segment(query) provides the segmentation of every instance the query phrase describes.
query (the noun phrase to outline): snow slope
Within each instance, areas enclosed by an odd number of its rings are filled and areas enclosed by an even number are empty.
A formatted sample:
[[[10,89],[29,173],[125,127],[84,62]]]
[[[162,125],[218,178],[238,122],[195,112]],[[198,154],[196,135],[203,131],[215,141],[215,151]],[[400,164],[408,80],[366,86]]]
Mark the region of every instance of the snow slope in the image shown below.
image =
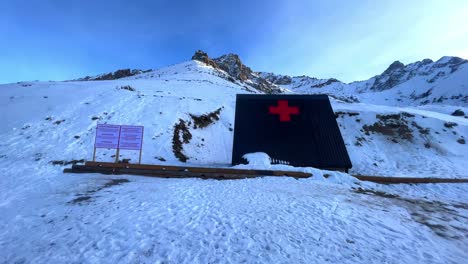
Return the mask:
[[[369,262],[406,263],[459,263],[467,257],[468,229],[468,185],[384,186],[360,182],[346,174],[308,169],[314,176],[309,179],[270,178],[230,181],[187,179],[155,179],[130,176],[115,177],[89,174],[64,176],[62,163],[91,158],[96,123],[145,125],[143,163],[164,164],[187,164],[177,159],[172,140],[183,136],[174,132],[174,126],[183,122],[192,136],[188,143],[182,143],[182,152],[190,165],[229,166],[232,146],[235,94],[259,91],[242,82],[230,81],[225,72],[197,61],[190,61],[123,79],[108,81],[32,82],[0,85],[0,104],[2,121],[0,151],[0,263],[28,262],[41,263],[116,263],[195,263],[222,262],[277,263]],[[354,167],[350,173],[366,174],[412,176],[467,177],[467,169],[463,166],[467,155],[467,145],[456,142],[467,137],[467,119],[449,115],[454,106],[434,105],[396,107],[368,103],[348,103],[338,100],[331,100]],[[208,114],[219,109],[219,118],[204,128],[196,128],[192,115]],[[114,151],[98,150],[97,161],[114,161]],[[138,152],[122,151],[120,159],[137,160]],[[298,169],[262,163],[270,168]]]

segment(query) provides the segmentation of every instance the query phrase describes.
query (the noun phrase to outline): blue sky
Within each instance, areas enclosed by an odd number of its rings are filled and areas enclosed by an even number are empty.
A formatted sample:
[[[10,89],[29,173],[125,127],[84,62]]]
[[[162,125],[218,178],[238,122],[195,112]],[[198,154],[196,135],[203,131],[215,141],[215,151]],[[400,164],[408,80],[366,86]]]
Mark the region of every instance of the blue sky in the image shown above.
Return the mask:
[[[323,78],[332,77],[348,82],[365,79],[380,73],[395,59],[407,63],[426,58],[437,59],[445,55],[458,56],[468,59],[468,28],[467,24],[468,0],[445,0],[342,1],[336,0],[310,1],[204,1],[148,0],[144,1],[34,0],[0,0],[0,83],[30,80],[63,80],[113,71],[120,68],[157,68],[189,60],[195,50],[202,49],[213,57],[228,53],[238,53],[245,64],[257,71],[265,71],[293,75],[306,75]]]

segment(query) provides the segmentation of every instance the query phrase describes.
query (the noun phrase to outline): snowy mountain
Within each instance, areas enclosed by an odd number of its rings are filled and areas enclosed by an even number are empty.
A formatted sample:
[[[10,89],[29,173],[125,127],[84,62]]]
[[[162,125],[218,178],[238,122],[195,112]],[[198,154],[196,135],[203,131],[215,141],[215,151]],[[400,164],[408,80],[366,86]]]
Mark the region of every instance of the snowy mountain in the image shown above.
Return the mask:
[[[41,141],[49,137],[48,130],[72,129],[78,136],[85,127],[88,132],[77,140],[72,134],[69,139],[61,137],[60,146],[83,145],[84,149],[74,147],[71,159],[85,159],[94,136],[93,129],[97,123],[124,123],[145,125],[146,142],[152,142],[158,147],[146,149],[145,163],[161,162],[153,157],[160,157],[167,162],[185,162],[201,164],[229,164],[232,145],[235,97],[239,93],[261,93],[266,90],[258,83],[268,83],[268,91],[291,93],[302,89],[284,85],[282,89],[261,77],[242,64],[237,56],[231,54],[214,59],[208,64],[197,59],[168,67],[110,81],[86,81],[20,83],[2,86],[2,97],[8,110],[4,112],[5,125],[0,130],[5,138],[26,139],[25,144],[33,137]],[[468,118],[449,115],[459,108],[464,114],[468,110],[463,106],[436,103],[417,107],[399,107],[368,103],[356,103],[375,95],[374,101],[398,87],[376,92],[366,92],[346,97],[347,87],[337,81],[335,85],[343,85],[341,93],[333,91],[330,85],[308,90],[332,92],[332,103],[353,164],[352,173],[376,175],[429,175],[461,177],[467,175],[462,162],[466,157],[466,144],[463,143],[467,134]],[[176,152],[173,142],[175,127],[182,121],[193,138],[188,142],[180,144],[182,149]],[[208,115],[218,110],[216,115],[219,120],[212,120],[213,124],[205,129],[195,129],[194,116]],[[58,160],[62,154],[55,156],[51,148],[48,160]],[[301,83],[318,81],[304,76]],[[402,153],[395,157],[394,152]],[[408,157],[414,157],[409,163]],[[186,158],[180,159],[182,153]],[[348,99],[356,97],[354,101]]]
[[[113,74],[112,81],[93,78],[62,82],[24,82],[0,85],[0,107],[2,118],[0,150],[0,262],[80,262],[171,262],[182,263],[233,262],[348,263],[353,262],[378,263],[460,263],[466,258],[468,205],[468,184],[414,186],[408,185],[386,186],[361,182],[343,173],[260,163],[243,167],[265,169],[303,170],[314,174],[310,179],[266,178],[234,181],[218,181],[191,179],[157,179],[129,176],[114,177],[94,174],[63,175],[63,167],[92,159],[96,123],[144,125],[143,163],[180,165],[230,166],[236,93],[325,93],[330,95],[337,120],[353,165],[350,174],[427,177],[467,177],[466,161],[468,157],[466,139],[468,135],[467,101],[468,67],[465,60],[446,56],[435,63],[427,60],[407,65],[393,63],[385,72],[366,81],[345,84],[334,79],[321,80],[305,76],[295,77],[255,72],[243,64],[237,55],[230,54],[213,59],[198,50],[192,60],[159,69],[124,76]],[[96,154],[98,161],[114,161],[115,150],[99,149]],[[119,160],[138,161],[138,153],[121,150]]]
[[[297,93],[324,93],[352,102],[374,103],[391,106],[449,105],[468,106],[468,85],[467,79],[468,73],[468,61],[457,57],[443,57],[435,62],[427,59],[406,65],[398,61],[391,64],[382,74],[374,76],[368,80],[346,84],[335,79],[320,79],[303,76],[293,77],[260,72],[259,75],[271,82]]]

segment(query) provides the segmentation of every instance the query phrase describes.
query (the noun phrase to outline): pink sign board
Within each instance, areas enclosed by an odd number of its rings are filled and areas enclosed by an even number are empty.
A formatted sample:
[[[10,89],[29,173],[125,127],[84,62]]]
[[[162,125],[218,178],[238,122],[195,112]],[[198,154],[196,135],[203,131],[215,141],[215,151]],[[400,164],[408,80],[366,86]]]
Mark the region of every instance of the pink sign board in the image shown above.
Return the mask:
[[[120,133],[121,126],[117,125],[99,124],[98,124],[96,129],[95,148],[102,148],[117,149],[119,145],[119,141]]]
[[[142,126],[130,126],[122,125],[121,127],[120,134],[119,149],[136,150],[141,150],[142,146],[143,136],[144,127]]]

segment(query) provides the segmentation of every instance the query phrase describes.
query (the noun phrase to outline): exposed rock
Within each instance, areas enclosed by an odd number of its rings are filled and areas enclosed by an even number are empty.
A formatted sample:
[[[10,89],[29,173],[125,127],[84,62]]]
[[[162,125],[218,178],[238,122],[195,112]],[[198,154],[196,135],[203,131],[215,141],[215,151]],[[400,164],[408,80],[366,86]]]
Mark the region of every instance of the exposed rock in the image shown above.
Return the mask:
[[[183,144],[188,144],[192,138],[192,135],[187,125],[184,120],[180,119],[178,123],[174,125],[174,129],[172,143],[173,152],[177,159],[178,159],[182,162],[186,162],[189,158],[183,153]]]
[[[129,85],[124,85],[126,86],[121,86],[117,89],[123,90],[134,91],[136,91],[136,89]]]
[[[158,156],[154,158],[160,160],[158,161],[166,162],[166,159],[165,158],[161,156]]]
[[[445,122],[444,125],[446,128],[452,128],[456,126],[458,126],[458,124],[454,122]]]
[[[260,77],[257,77],[253,79],[253,82],[255,83],[251,84],[251,85],[258,90],[268,93],[280,93],[281,91],[280,87],[277,86]]]
[[[237,54],[228,54],[214,59],[219,68],[226,72],[231,76],[239,80],[244,81],[251,79],[252,74],[252,70],[248,67],[243,64]]]
[[[198,116],[196,115],[190,114],[190,116],[194,122],[194,129],[200,128],[204,128],[208,126],[218,120],[219,120],[219,116],[222,109],[223,108],[218,108],[218,109],[212,112]]]
[[[465,115],[464,111],[460,110],[462,109],[458,109],[456,110],[450,115],[455,116],[463,116]]]
[[[344,96],[334,95],[330,93],[326,93],[326,95],[336,100],[345,102],[350,103],[358,103],[360,102],[358,98],[352,95],[350,96]]]
[[[332,78],[331,78],[326,81],[326,82],[311,86],[311,88],[321,88],[325,86],[329,85],[336,82],[339,82],[339,80]]]
[[[75,165],[79,163],[83,163],[86,161],[83,159],[79,159],[81,160],[73,160],[69,161],[63,160],[56,160],[50,161],[50,164],[55,165],[61,165],[65,166],[68,165],[72,164],[70,165]]]
[[[393,88],[395,86],[403,82],[403,78],[402,78],[405,73],[403,70],[398,70],[401,69],[401,64],[395,64],[395,61],[383,74],[375,77],[375,79],[374,83],[370,89],[376,91],[381,91]]]
[[[93,77],[87,76],[77,80],[80,81],[90,81],[109,80],[114,80],[132,76],[151,71],[151,70],[130,69],[119,69],[117,71],[100,75]]]
[[[377,115],[376,116],[379,121],[378,121],[371,125],[364,125],[363,128],[367,136],[371,133],[369,132],[382,134],[391,138],[393,142],[398,143],[397,139],[402,140],[412,141],[413,137],[412,130],[408,127],[408,122],[405,118],[405,116],[401,114]]]
[[[279,78],[275,84],[282,85],[286,85],[291,84],[292,80],[291,77],[287,76],[282,76],[284,77]]]
[[[253,72],[250,68],[243,64],[238,55],[234,54],[228,54],[222,56],[218,58],[213,59],[221,69],[227,73],[234,78],[243,82],[250,81],[248,84],[258,90],[263,92],[270,93],[276,93],[281,91],[278,86],[263,78],[257,74]]]
[[[388,74],[395,71],[396,70],[400,69],[404,69],[405,65],[399,61],[395,61],[382,73],[384,74]]]
[[[351,112],[337,111],[336,113],[335,111],[335,116],[336,118],[346,116],[344,115],[348,115],[350,117],[360,115],[360,113],[356,112]]]
[[[446,75],[445,72],[440,72],[438,73],[432,78],[426,81],[429,83],[433,83],[437,80],[445,76]]]
[[[432,88],[429,89],[425,92],[419,95],[417,95],[413,92],[410,96],[411,99],[416,100],[422,99],[427,97],[431,95],[432,93]]]
[[[62,123],[63,122],[65,122],[64,118],[63,120],[58,120],[53,123],[53,124],[58,125]]]
[[[434,60],[428,59],[423,59],[421,62],[422,65],[426,65],[434,62],[432,61]]]
[[[209,58],[207,53],[200,50],[197,50],[194,55],[193,55],[191,59],[194,60],[200,61],[215,68],[218,68],[218,66],[214,61]]]
[[[224,55],[218,58],[210,59],[207,53],[199,50],[192,56],[192,60],[200,61],[217,69],[224,71],[229,77],[225,78],[229,81],[234,82],[237,80],[246,84],[260,91],[267,93],[278,93],[282,91],[280,87],[261,77],[252,71],[248,66],[244,65],[237,54],[230,54]]]
[[[262,77],[268,81],[274,84],[279,85],[288,85],[292,83],[292,79],[290,76],[284,75],[276,75],[272,73],[256,73],[258,74],[262,74]]]

